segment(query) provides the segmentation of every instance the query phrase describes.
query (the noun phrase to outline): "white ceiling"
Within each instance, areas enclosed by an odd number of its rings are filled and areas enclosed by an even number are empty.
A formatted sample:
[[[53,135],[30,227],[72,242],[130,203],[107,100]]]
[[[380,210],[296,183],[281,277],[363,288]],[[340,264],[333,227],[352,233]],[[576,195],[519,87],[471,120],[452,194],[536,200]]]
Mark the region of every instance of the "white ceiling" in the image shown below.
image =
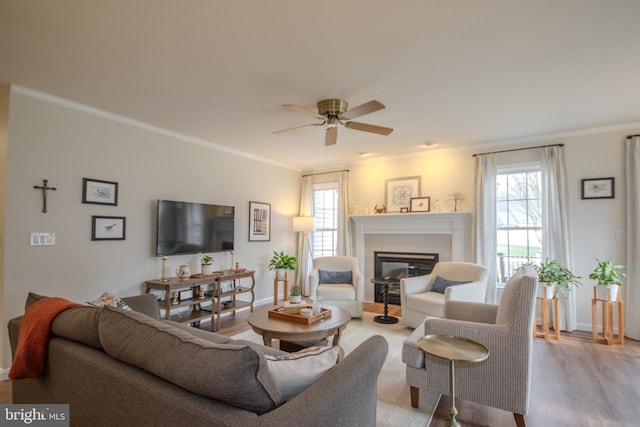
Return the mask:
[[[69,0],[0,0],[0,80],[50,94],[301,170],[319,169],[358,162],[358,153],[369,152],[380,158],[425,151],[424,142],[437,142],[437,148],[524,141],[527,137],[638,123],[640,115],[640,0],[400,0],[326,0],[319,2],[299,0],[107,0],[103,1]],[[376,98],[388,108],[356,119],[360,121],[396,128],[389,137],[340,128],[337,146],[324,147],[324,129],[315,127],[275,136],[271,131],[314,122],[313,118],[280,107],[290,102],[313,110],[318,99],[343,98],[353,107]]]

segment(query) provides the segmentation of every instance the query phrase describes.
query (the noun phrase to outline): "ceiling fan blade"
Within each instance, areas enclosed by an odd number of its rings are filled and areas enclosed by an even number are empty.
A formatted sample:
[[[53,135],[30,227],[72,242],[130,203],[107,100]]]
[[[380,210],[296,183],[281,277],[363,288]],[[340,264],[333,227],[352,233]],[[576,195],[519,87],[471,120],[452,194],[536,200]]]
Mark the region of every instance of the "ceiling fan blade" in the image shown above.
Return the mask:
[[[278,134],[287,133],[287,132],[296,130],[301,128],[313,126],[321,126],[325,124],[325,121],[318,123],[307,124],[290,128],[283,129],[271,132],[273,133],[271,134]]]
[[[343,114],[341,118],[347,119],[351,119],[377,111],[386,108],[383,104],[375,100],[373,100],[368,102],[350,109]]]
[[[350,121],[344,123],[345,127],[352,129],[374,133],[378,134],[387,135],[393,132],[393,128],[384,127],[365,123]]]
[[[322,116],[318,114],[318,112],[296,105],[292,104],[284,104],[283,107],[291,111],[298,112],[320,118],[322,118]]]
[[[337,127],[329,127],[326,129],[325,140],[325,146],[335,145],[337,141],[337,137],[338,131]]]

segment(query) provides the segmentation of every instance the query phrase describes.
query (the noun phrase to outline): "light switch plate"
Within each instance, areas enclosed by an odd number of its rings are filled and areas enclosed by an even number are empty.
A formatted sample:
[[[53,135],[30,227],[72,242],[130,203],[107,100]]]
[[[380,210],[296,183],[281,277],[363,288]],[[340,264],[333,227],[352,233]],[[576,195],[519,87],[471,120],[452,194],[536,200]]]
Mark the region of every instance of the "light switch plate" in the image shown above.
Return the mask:
[[[51,246],[55,245],[55,232],[31,232],[30,237],[30,246]]]

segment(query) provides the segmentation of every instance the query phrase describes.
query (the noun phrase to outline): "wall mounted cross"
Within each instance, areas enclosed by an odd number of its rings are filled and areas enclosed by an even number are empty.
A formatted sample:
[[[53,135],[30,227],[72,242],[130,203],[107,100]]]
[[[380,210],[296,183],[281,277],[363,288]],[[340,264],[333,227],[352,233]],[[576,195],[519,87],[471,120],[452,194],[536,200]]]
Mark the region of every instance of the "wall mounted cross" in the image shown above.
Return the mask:
[[[48,184],[48,180],[44,178],[43,182],[43,186],[39,186],[35,185],[32,187],[35,189],[42,190],[43,200],[43,207],[42,211],[43,213],[47,213],[47,191],[50,190],[54,191],[58,189],[55,187],[49,187]]]

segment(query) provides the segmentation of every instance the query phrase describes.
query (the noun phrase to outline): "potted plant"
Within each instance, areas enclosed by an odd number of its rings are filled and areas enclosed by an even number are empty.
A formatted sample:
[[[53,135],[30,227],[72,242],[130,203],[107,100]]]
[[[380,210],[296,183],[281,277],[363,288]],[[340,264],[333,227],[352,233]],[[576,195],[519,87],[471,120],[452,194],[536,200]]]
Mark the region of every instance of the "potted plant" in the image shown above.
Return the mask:
[[[300,303],[301,301],[301,288],[296,284],[295,284],[290,288],[289,297],[289,302],[294,303]]]
[[[280,253],[274,251],[271,259],[269,263],[269,270],[276,270],[276,278],[279,280],[285,280],[286,276],[286,271],[290,270],[292,271],[297,270],[297,259],[293,256],[288,255],[281,251]]]
[[[626,277],[626,274],[622,271],[627,266],[613,263],[609,260],[601,261],[596,258],[598,265],[589,276],[589,278],[596,281],[598,286],[602,286],[602,288],[595,288],[599,299],[607,299],[611,301],[616,301],[619,289],[622,284],[621,279]],[[606,297],[603,296],[599,289],[603,289],[606,293]]]
[[[212,268],[213,270],[212,262],[213,264],[213,259],[210,255],[206,255],[202,257],[201,262],[201,272],[202,274],[207,276],[212,274]]]
[[[540,287],[539,292],[541,293],[540,297],[556,299],[559,291],[568,296],[573,287],[579,287],[581,283],[577,280],[581,278],[575,275],[570,271],[564,267],[563,268],[557,260],[551,260],[547,259],[539,264],[531,263],[526,264],[534,268],[537,273]]]

